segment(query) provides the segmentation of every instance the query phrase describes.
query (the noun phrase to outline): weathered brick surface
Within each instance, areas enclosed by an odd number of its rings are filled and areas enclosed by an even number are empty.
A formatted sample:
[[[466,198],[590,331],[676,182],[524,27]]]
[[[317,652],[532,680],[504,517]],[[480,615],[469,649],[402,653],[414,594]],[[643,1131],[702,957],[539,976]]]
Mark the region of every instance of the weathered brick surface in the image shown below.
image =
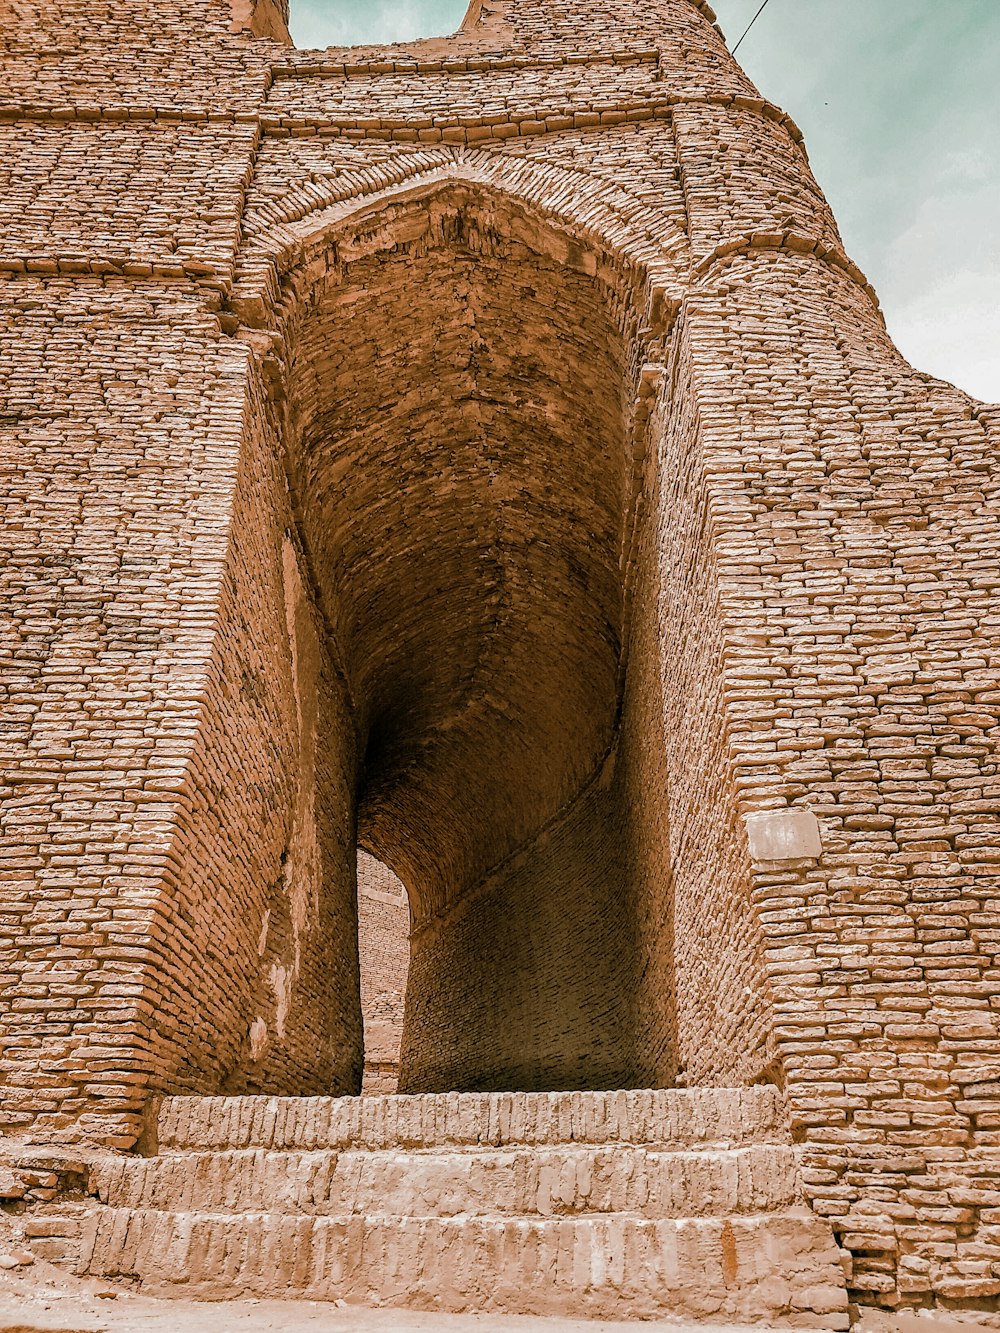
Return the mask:
[[[278,1292],[430,1309],[767,1320],[769,1327],[845,1328],[849,1319],[841,1259],[829,1225],[803,1208],[795,1155],[774,1088],[626,1092],[443,1094],[412,1097],[167,1099],[157,1117],[158,1154],[147,1158],[101,1155],[92,1164],[86,1186],[92,1205],[53,1204],[36,1234],[75,1245],[77,1271],[109,1277],[130,1273],[148,1291],[209,1297]]]
[[[0,0],[0,445],[4,482],[0,1116],[10,1134],[131,1145],[154,1093],[357,1092],[363,1073],[362,1017],[398,1031],[404,933],[361,917],[382,980],[358,963],[357,844],[405,882],[413,934],[400,1072],[410,1089],[783,1083],[811,1202],[845,1237],[863,1299],[984,1303],[1000,1296],[998,1042],[1000,631],[996,616],[999,413],[907,367],[889,341],[871,290],[844,250],[793,123],[759,95],[728,55],[706,5],[688,0],[507,0],[474,9],[456,38],[378,49],[297,53],[283,40],[284,6],[265,0]],[[820,857],[753,862],[741,816],[790,808],[818,817]]]
[[[58,124],[21,121],[0,124],[0,268],[26,263],[37,271],[45,261],[78,266],[78,271],[127,268],[131,275],[209,273],[230,268],[240,224],[242,190],[246,183],[257,129],[245,124]]]
[[[158,917],[168,911],[161,895],[173,876],[181,785],[198,733],[199,705],[223,572],[232,486],[228,472],[239,456],[245,351],[219,335],[217,321],[194,292],[109,279],[45,280],[25,276],[4,282],[4,337],[5,605],[3,654],[6,700],[4,747],[4,1115],[8,1127],[42,1118],[54,1130],[105,1109],[110,1133],[119,1112],[141,1100],[150,1057],[148,1036]]]
[[[155,1112],[155,1139],[161,1151],[261,1148],[271,1149],[360,1148],[370,1150],[439,1147],[630,1143],[682,1149],[743,1146],[754,1143],[781,1142],[786,1133],[783,1103],[770,1086],[739,1089],[665,1089],[605,1092],[523,1093],[458,1093],[354,1098],[220,1097],[167,1097]]]
[[[773,1215],[648,1220],[623,1214],[600,1219],[475,1217],[290,1217],[272,1212],[229,1215],[108,1209],[99,1213],[82,1240],[89,1271],[96,1275],[138,1274],[149,1294],[211,1300],[221,1292],[273,1296],[278,1281],[291,1298],[400,1306],[430,1311],[556,1315],[569,1311],[577,1317],[613,1319],[626,1312],[636,1320],[678,1316],[687,1320],[764,1323],[775,1329],[845,1329],[850,1325],[835,1246],[819,1219],[803,1208]]]
[[[270,57],[281,50],[271,42],[256,44],[230,33],[240,22],[233,9],[245,8],[248,0],[181,0],[164,6],[152,0],[64,0],[60,4],[34,0],[0,0],[0,68],[3,118],[19,118],[26,112],[41,122],[182,120],[194,123],[209,119],[223,124],[244,114],[252,124],[269,78]]]

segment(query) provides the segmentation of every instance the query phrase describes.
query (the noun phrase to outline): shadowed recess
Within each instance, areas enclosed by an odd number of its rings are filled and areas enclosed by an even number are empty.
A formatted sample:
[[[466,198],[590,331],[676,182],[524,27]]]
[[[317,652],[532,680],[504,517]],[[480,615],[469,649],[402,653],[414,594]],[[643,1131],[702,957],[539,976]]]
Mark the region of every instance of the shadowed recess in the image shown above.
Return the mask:
[[[623,614],[621,563],[627,474],[623,436],[623,349],[594,282],[517,242],[502,242],[482,216],[438,203],[416,223],[431,233],[347,265],[341,281],[329,284],[305,328],[296,359],[303,447],[299,485],[303,530],[358,711],[365,746],[359,793],[359,839],[409,885],[417,921],[439,911],[531,836],[581,789],[608,748],[615,725]]]
[[[631,1059],[629,978],[635,976],[635,925],[625,892],[619,799],[602,778],[620,719],[625,623],[624,578],[632,459],[625,443],[635,329],[626,310],[616,308],[598,258],[555,232],[529,226],[517,207],[451,186],[430,199],[399,206],[340,242],[337,261],[311,289],[296,337],[292,379],[298,464],[292,477],[302,534],[321,606],[347,681],[361,741],[357,789],[358,841],[407,884],[413,916],[413,951],[402,1058],[403,1086],[578,1086],[620,1082]],[[481,1035],[492,1024],[482,979],[499,969],[501,953],[525,980],[516,1041],[473,1041],[456,1029],[466,984],[476,986],[481,1011],[470,1026]],[[516,976],[508,985],[518,1008]]]

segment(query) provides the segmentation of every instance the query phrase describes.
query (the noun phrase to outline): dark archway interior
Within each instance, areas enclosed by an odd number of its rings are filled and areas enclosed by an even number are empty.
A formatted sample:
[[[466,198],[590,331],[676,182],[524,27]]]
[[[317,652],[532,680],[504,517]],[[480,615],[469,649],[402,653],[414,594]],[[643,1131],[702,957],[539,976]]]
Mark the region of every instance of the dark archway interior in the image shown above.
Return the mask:
[[[297,338],[293,376],[299,455],[292,475],[301,532],[359,726],[358,841],[406,883],[413,917],[413,951],[402,1058],[403,1088],[622,1085],[629,1081],[631,1009],[628,991],[638,966],[632,909],[623,888],[622,814],[606,774],[619,720],[631,455],[626,443],[631,351],[595,274],[596,263],[563,242],[532,245],[523,218],[499,219],[496,207],[460,191],[380,221],[381,235],[343,249],[341,265],[314,289]]]

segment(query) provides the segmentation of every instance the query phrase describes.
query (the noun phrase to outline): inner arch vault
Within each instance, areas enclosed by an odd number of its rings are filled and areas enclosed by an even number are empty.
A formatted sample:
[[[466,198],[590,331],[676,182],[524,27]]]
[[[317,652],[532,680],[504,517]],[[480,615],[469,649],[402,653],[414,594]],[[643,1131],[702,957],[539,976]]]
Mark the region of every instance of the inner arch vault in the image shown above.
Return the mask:
[[[635,406],[647,349],[640,331],[644,292],[633,274],[499,194],[452,182],[354,221],[285,281],[286,406],[280,426],[303,569],[324,624],[357,736],[353,809],[358,843],[393,869],[410,890],[413,930],[400,1089],[627,1086],[656,1077],[648,1036],[639,1037],[638,979],[650,969],[630,862],[639,814],[622,800],[620,744],[629,622],[627,591],[636,535]]]

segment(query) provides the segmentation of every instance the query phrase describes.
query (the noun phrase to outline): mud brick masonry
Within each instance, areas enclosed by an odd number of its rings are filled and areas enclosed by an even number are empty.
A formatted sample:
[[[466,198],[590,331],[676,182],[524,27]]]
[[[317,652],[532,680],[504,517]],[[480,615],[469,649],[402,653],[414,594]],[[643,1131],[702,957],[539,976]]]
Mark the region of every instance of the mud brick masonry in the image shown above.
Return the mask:
[[[360,988],[363,1023],[364,1069],[362,1093],[391,1094],[398,1090],[399,1060],[409,956],[409,912],[405,888],[385,865],[359,849],[357,875],[358,888]]]
[[[411,950],[398,1070],[401,1109],[439,1094],[674,1089],[643,1130],[689,1098],[770,1083],[806,1202],[844,1249],[854,1300],[995,1308],[1000,1286],[1000,411],[910,368],[889,340],[874,292],[846,254],[794,123],[756,90],[730,56],[704,0],[481,0],[453,38],[381,48],[295,51],[277,0],[0,0],[0,446],[2,461],[0,1112],[7,1151],[69,1149],[123,1162],[192,1099],[206,1098],[202,1130],[262,1096],[355,1098],[363,1077],[356,848],[407,886]],[[399,946],[365,988],[370,1022],[392,1029],[402,973]],[[229,1143],[271,1150],[273,1127]],[[485,1126],[504,1101],[468,1101]]]

